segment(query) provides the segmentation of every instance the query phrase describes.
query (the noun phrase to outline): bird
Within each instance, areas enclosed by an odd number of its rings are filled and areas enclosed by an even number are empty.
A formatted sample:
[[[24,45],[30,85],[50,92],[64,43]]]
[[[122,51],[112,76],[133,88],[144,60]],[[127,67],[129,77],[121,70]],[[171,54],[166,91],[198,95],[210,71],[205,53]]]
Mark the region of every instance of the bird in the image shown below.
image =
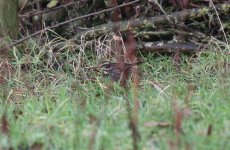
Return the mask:
[[[99,64],[99,68],[101,71],[103,76],[108,76],[112,81],[117,82],[121,80],[121,78],[128,79],[128,78],[130,75],[132,71],[132,67],[140,64],[144,62],[139,61],[134,63],[117,62],[103,61],[103,62]],[[121,77],[124,76],[126,77]]]

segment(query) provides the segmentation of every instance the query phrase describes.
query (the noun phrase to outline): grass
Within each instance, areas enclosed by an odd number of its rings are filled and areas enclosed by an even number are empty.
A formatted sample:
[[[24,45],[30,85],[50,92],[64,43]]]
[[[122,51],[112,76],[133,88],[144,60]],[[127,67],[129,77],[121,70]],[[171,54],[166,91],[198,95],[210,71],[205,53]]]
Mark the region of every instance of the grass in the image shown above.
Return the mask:
[[[9,132],[6,134],[0,133],[0,149],[6,149],[10,148],[19,149],[32,148],[37,146],[43,149],[122,149],[132,149],[132,136],[128,124],[126,105],[126,101],[123,93],[118,84],[112,85],[108,80],[104,80],[100,74],[89,73],[97,80],[94,81],[81,82],[89,76],[84,69],[76,69],[79,58],[79,53],[71,50],[64,52],[49,53],[52,52],[44,48],[37,50],[35,46],[23,55],[18,51],[13,51],[10,63],[14,69],[14,74],[8,79],[6,84],[1,86],[0,116],[6,115],[9,125]],[[216,50],[219,46],[214,46],[210,48],[216,52],[202,52],[196,57],[182,55],[181,72],[176,71],[172,63],[172,57],[165,55],[158,56],[151,54],[147,56],[142,56],[145,62],[141,67],[142,73],[142,78],[140,83],[139,92],[140,109],[138,115],[138,127],[141,137],[139,143],[139,148],[144,150],[151,149],[205,149],[209,150],[224,149],[230,149],[229,139],[230,135],[230,80],[228,64],[230,56]],[[183,133],[177,135],[175,132],[175,109],[172,105],[174,101],[178,106],[177,110],[183,112],[184,116],[182,126]],[[85,62],[81,64],[81,68],[98,62],[91,53],[83,56]],[[159,125],[145,126],[150,122],[166,122],[171,125],[164,127]],[[62,60],[62,57],[65,61],[62,68],[57,60]],[[128,90],[128,97],[132,100],[132,90]],[[209,126],[211,126],[210,135],[207,135]],[[24,64],[30,64],[28,69]]]

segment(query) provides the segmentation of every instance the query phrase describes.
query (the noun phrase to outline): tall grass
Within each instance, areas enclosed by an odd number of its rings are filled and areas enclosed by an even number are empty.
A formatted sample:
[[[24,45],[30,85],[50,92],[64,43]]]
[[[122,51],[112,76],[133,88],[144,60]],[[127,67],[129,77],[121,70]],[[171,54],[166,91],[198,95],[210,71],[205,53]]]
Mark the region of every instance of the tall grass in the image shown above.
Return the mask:
[[[14,149],[32,147],[37,145],[44,149],[132,149],[131,131],[129,129],[126,107],[126,98],[118,83],[111,83],[108,78],[103,78],[100,73],[95,72],[91,67],[100,61],[93,51],[82,49],[70,42],[66,42],[65,48],[57,50],[52,48],[52,42],[41,46],[31,41],[30,44],[20,48],[12,50],[10,56],[9,63],[13,70],[6,83],[1,85],[0,96],[1,100],[0,111],[1,116],[6,115],[9,125],[9,133],[5,134],[1,132],[0,137],[0,149],[16,148]],[[192,55],[182,55],[181,72],[176,71],[172,63],[172,56],[161,54],[163,55],[150,54],[146,56],[140,55],[146,62],[141,66],[142,74],[140,82],[138,99],[140,103],[140,107],[138,113],[139,123],[138,128],[141,138],[138,144],[139,148],[144,149],[229,149],[230,127],[229,106],[230,108],[230,87],[228,46],[214,39],[207,46],[208,51],[202,52]],[[181,122],[181,132],[177,133],[177,123],[178,118]],[[126,97],[132,98],[133,94],[132,90],[128,90]],[[129,102],[131,106],[136,105],[131,101]],[[166,123],[166,126],[161,125],[160,123]],[[54,39],[58,41],[64,39]]]

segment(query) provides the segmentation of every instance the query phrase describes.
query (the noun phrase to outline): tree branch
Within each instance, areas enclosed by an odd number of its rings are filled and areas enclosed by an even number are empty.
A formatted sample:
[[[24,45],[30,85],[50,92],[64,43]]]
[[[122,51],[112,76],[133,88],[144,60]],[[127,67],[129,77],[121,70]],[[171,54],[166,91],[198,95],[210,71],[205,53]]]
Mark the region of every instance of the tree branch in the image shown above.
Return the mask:
[[[158,29],[157,28],[157,27],[169,24],[173,24],[174,25],[185,20],[186,19],[194,19],[202,17],[208,14],[209,13],[215,13],[215,12],[212,7],[205,7],[201,8],[187,9],[181,11],[164,15],[157,16],[153,17],[136,19],[125,21],[118,22],[115,24],[112,22],[94,27],[90,29],[81,32],[72,38],[75,40],[79,40],[83,35],[85,40],[89,40],[103,35],[113,31],[113,29],[116,25],[120,27],[120,31],[126,31],[131,29],[129,28],[137,28],[150,27]],[[224,3],[226,4],[215,5],[216,9],[218,12],[227,13],[230,11],[230,3]]]
[[[179,51],[187,53],[189,53],[197,51],[201,51],[201,49],[196,45],[190,42],[183,42],[167,43],[146,42],[142,42],[137,45],[137,49],[141,52],[155,52],[153,53],[162,52],[175,52]]]
[[[13,43],[9,46],[11,48],[16,45],[25,41],[25,40],[29,40],[28,39],[40,34],[43,32],[65,25],[74,21],[78,20],[92,16],[97,15],[102,13],[111,11],[115,9],[123,7],[139,2],[139,0],[137,0],[127,3],[111,8],[96,12],[85,15],[75,18],[69,20],[64,22],[62,22],[53,26],[44,28],[43,30],[40,30],[28,36],[17,41]]]

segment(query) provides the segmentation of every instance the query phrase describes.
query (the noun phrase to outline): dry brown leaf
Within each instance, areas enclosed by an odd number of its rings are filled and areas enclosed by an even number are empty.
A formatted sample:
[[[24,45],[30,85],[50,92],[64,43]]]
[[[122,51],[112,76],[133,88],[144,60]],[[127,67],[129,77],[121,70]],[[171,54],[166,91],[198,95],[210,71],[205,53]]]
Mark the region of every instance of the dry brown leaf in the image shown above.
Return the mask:
[[[43,144],[39,143],[34,143],[30,148],[30,150],[42,150],[43,148]]]
[[[207,136],[210,136],[212,133],[212,124],[209,124],[207,132]]]
[[[9,132],[9,125],[6,115],[3,115],[1,119],[1,126],[2,134],[3,132],[6,136]]]

